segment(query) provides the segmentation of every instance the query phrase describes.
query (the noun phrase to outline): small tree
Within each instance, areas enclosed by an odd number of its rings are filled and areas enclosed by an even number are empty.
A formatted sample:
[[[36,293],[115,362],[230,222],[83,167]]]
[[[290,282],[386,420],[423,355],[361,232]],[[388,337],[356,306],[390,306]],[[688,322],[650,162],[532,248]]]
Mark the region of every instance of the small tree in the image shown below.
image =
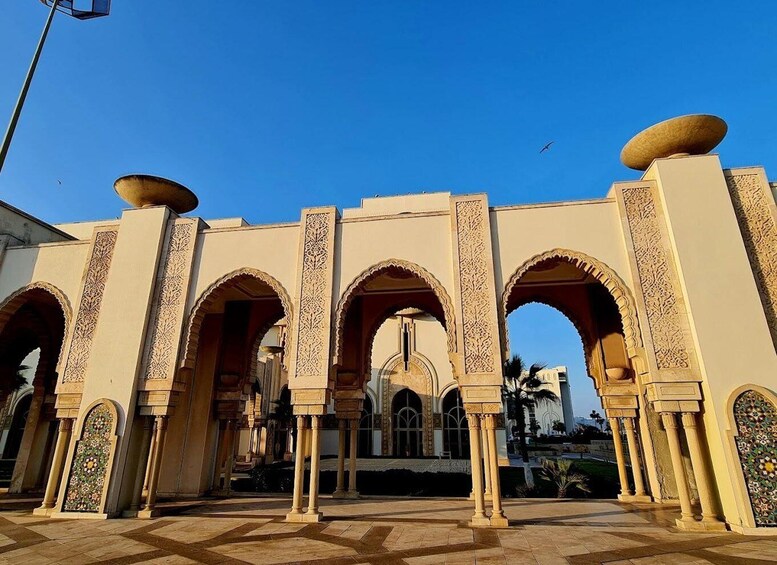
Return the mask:
[[[561,459],[555,460],[543,459],[541,472],[544,478],[554,483],[557,487],[557,498],[565,498],[570,490],[575,489],[585,493],[590,493],[591,491],[587,483],[587,477],[581,473],[572,473],[572,461]]]
[[[535,363],[527,371],[520,356],[516,355],[507,360],[504,365],[502,396],[507,406],[508,418],[518,421],[518,430],[521,453],[524,463],[528,463],[529,459],[526,443],[526,416],[525,412],[529,409],[546,402],[553,402],[558,400],[557,395],[550,390],[542,387],[544,383],[539,377],[539,373],[545,366]]]
[[[605,422],[605,420],[599,412],[595,410],[593,410],[590,415],[590,418],[596,422],[596,423],[602,431],[604,430],[603,425]]]
[[[552,431],[553,431],[562,435],[566,433],[566,426],[563,422],[559,420],[555,420],[552,425]]]

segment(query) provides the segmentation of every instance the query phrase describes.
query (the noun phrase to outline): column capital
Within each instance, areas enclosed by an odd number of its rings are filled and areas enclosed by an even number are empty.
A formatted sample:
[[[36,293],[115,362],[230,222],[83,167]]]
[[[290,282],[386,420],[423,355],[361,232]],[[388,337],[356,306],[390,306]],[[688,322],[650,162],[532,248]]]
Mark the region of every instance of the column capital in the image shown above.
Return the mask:
[[[338,428],[343,431],[346,430],[347,426],[347,420],[340,418],[342,419],[338,419]]]
[[[696,414],[689,412],[683,412],[681,415],[681,420],[684,428],[697,428]]]
[[[484,420],[483,424],[486,430],[494,430],[496,427],[496,414],[486,414],[483,416]]]
[[[314,429],[320,429],[321,427],[321,423],[322,417],[318,415],[312,415],[311,417],[310,415],[311,421],[311,428]]]
[[[468,413],[466,416],[468,421],[468,425],[469,429],[476,430],[480,430],[481,425],[480,424],[480,415],[478,414]]]
[[[307,416],[305,415],[298,415],[296,416],[297,420],[297,424],[298,430],[302,430],[307,429]]]
[[[62,418],[59,422],[59,430],[62,432],[67,432],[72,430],[74,419],[70,418]]]
[[[677,426],[677,421],[675,417],[676,412],[661,412],[662,421],[665,428],[677,429],[678,425]]]
[[[635,428],[635,418],[631,417],[623,417],[622,419],[624,428],[628,430],[634,430]]]

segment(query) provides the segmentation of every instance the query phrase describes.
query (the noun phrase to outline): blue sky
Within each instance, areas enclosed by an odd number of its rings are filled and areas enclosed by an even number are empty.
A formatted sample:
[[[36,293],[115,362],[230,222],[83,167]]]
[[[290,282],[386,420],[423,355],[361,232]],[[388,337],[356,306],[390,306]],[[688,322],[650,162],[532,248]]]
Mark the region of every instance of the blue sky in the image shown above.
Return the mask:
[[[777,6],[772,2],[543,2],[315,1],[279,2],[145,2],[114,0],[111,17],[83,22],[57,15],[1,179],[0,198],[51,222],[117,217],[124,204],[113,194],[112,180],[128,172],[146,172],[177,179],[198,192],[201,217],[243,216],[253,223],[296,220],[301,207],[334,204],[341,208],[358,205],[360,197],[445,189],[458,193],[487,191],[492,205],[604,196],[611,182],[639,176],[618,163],[620,148],[633,134],[652,123],[678,114],[704,112],[722,115],[731,128],[719,151],[726,166],[762,165],[777,172],[776,129]],[[16,0],[4,9],[0,24],[0,126],[4,128],[47,13],[37,0]],[[539,149],[553,139],[552,149],[540,156]],[[551,366],[563,362],[540,354]]]

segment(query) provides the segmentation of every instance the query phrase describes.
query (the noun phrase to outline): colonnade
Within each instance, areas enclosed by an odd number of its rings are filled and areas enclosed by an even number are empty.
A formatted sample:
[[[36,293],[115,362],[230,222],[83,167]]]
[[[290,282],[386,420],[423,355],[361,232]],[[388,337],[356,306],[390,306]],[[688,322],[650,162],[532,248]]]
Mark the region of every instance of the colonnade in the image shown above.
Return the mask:
[[[471,472],[473,489],[472,494],[474,500],[475,510],[469,523],[473,526],[508,527],[508,521],[504,514],[501,504],[501,496],[496,437],[496,414],[467,414],[470,438]],[[487,514],[485,486],[490,484],[491,514]]]
[[[338,452],[337,483],[333,498],[344,498],[357,499],[359,495],[356,484],[359,419],[355,418],[348,419],[339,419],[338,424]],[[348,435],[348,454],[349,458],[348,473],[348,488],[345,487],[345,466],[346,444],[346,435]]]
[[[297,432],[295,452],[294,483],[292,501],[292,507],[285,520],[289,522],[320,522],[323,516],[318,507],[319,493],[319,484],[321,433],[322,416],[318,415],[307,416],[303,415],[297,415]],[[303,513],[305,461],[305,447],[308,442],[308,433],[310,437],[311,455],[309,490],[308,495],[308,504]]]
[[[640,446],[636,431],[636,417],[620,417],[609,416],[609,421],[612,432],[620,485],[619,500],[626,502],[650,502],[652,499],[646,490],[642,463]],[[631,489],[626,468],[626,460],[621,433],[621,421],[626,433],[629,461],[634,482],[634,490]]]

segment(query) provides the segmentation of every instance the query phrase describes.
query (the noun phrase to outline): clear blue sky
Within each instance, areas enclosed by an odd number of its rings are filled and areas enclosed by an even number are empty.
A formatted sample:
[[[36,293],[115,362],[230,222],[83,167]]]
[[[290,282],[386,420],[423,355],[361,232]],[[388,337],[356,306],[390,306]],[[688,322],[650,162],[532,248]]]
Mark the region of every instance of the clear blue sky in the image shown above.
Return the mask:
[[[152,173],[177,179],[198,192],[201,217],[245,216],[252,223],[295,220],[303,206],[334,204],[342,208],[358,205],[360,197],[444,189],[459,193],[487,191],[492,204],[601,197],[613,181],[638,177],[617,159],[623,143],[644,126],[677,114],[710,112],[726,118],[731,130],[719,149],[725,166],[763,165],[776,177],[777,87],[777,7],[773,0],[754,2],[540,2],[376,1],[218,2],[201,0],[153,2],[114,0],[110,18],[81,22],[58,14],[0,183],[0,198],[51,222],[116,217],[124,205],[111,190],[114,178],[130,172]],[[47,13],[38,0],[17,0],[4,7],[0,21],[0,122],[3,131]],[[557,142],[544,155],[538,150],[551,139]],[[542,359],[553,366],[559,358]]]

